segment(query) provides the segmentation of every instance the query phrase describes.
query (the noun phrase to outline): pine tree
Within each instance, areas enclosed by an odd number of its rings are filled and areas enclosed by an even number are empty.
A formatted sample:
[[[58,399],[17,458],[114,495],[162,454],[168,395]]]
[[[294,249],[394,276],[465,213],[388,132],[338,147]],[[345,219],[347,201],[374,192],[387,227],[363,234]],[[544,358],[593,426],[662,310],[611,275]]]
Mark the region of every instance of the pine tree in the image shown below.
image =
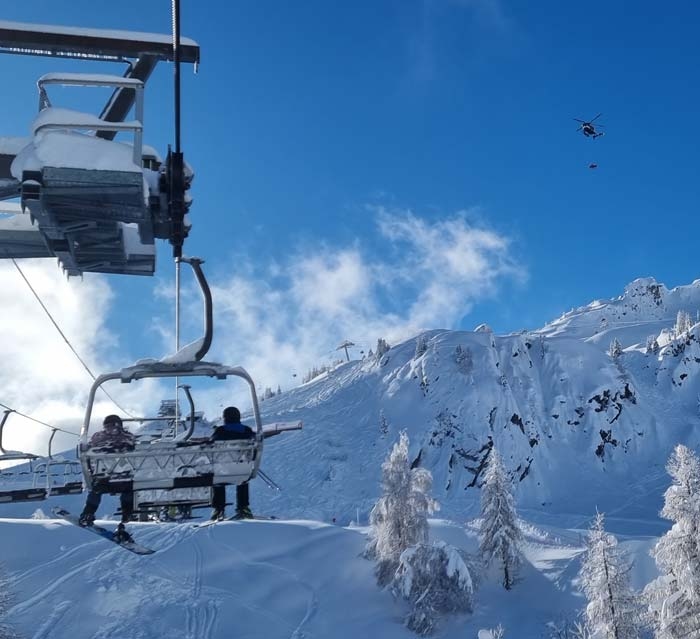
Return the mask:
[[[579,574],[580,584],[588,602],[585,611],[586,626],[591,636],[597,639],[637,639],[643,626],[637,601],[629,585],[629,576],[630,566],[618,547],[616,538],[604,530],[604,514],[598,513],[590,529],[586,552],[583,559]]]
[[[608,354],[609,352],[610,357],[615,358],[619,357],[623,352],[622,346],[617,338],[613,338],[610,344]]]
[[[676,322],[674,326],[674,333],[676,337],[679,337],[688,331],[692,326],[692,321],[689,313],[680,309],[677,314]]]
[[[416,342],[414,355],[414,359],[416,359],[422,355],[427,351],[427,346],[424,334],[422,334],[416,338]]]
[[[383,437],[387,435],[389,430],[389,424],[383,409],[380,409],[380,432]]]
[[[471,612],[474,587],[468,567],[457,549],[442,542],[431,545],[427,544],[419,544],[406,549],[400,556],[399,564],[392,582],[391,588],[394,595],[404,597],[411,606],[411,610],[405,620],[406,626],[411,630],[421,635],[431,634],[440,616],[451,613]]]
[[[390,346],[382,337],[377,340],[376,352],[375,356],[378,362],[382,358],[384,354],[390,350]]]
[[[470,374],[473,368],[473,363],[472,352],[468,347],[464,348],[460,345],[457,345],[454,354],[454,359],[460,373],[467,375]]]
[[[0,639],[14,639],[16,635],[11,628],[4,624],[5,617],[12,601],[9,585],[2,566],[0,566]]]
[[[521,550],[522,536],[517,523],[517,516],[509,479],[497,450],[493,447],[490,452],[488,465],[484,478],[481,499],[480,551],[484,563],[487,568],[495,561],[503,572],[503,585],[508,591],[514,585],[522,559]]]
[[[649,605],[649,614],[654,625],[657,639],[700,639],[700,461],[692,451],[683,445],[677,445],[666,468],[674,481],[664,495],[665,501],[661,516],[675,522],[670,530],[660,538],[652,552],[661,576],[646,587],[644,593]]]
[[[660,349],[656,335],[649,335],[646,340],[646,348],[645,350],[646,354],[657,354]]]
[[[377,560],[376,572],[379,585],[384,586],[389,584],[398,566],[401,553],[411,546],[421,543],[426,543],[428,539],[428,527],[427,516],[436,510],[438,505],[430,496],[432,477],[429,471],[419,468],[412,468],[408,456],[409,440],[405,432],[401,432],[399,440],[394,446],[382,466],[382,483],[383,493],[370,513],[370,530],[366,552],[367,556]]]

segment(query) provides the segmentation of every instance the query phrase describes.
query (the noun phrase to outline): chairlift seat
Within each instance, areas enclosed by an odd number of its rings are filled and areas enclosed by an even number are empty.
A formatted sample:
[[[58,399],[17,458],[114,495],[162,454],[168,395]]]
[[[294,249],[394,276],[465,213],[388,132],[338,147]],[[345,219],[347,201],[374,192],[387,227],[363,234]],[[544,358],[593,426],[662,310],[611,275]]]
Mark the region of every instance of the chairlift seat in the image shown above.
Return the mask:
[[[22,488],[24,489],[0,490],[0,503],[9,503],[41,501],[46,499],[47,495],[47,492],[45,488]]]
[[[244,440],[205,441],[201,442],[163,440],[139,443],[134,450],[121,452],[102,449],[92,449],[81,445],[81,459],[87,483],[92,490],[101,493],[120,493],[130,491],[207,487],[220,484],[239,484],[250,479],[254,475],[262,438],[255,437]]]

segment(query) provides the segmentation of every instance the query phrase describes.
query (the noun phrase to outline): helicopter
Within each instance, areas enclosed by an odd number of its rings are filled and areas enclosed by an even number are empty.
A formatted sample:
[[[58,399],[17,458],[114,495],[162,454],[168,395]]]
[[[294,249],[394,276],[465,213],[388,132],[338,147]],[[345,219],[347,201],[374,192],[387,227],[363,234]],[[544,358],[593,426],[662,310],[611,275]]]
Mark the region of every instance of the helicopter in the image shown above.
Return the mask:
[[[577,118],[572,118],[577,122],[581,123],[577,131],[582,131],[585,137],[590,137],[594,139],[602,136],[606,134],[603,132],[597,131],[593,123],[598,118],[603,114],[599,112],[599,114],[589,121],[585,121]],[[605,128],[602,124],[596,125],[600,128]]]

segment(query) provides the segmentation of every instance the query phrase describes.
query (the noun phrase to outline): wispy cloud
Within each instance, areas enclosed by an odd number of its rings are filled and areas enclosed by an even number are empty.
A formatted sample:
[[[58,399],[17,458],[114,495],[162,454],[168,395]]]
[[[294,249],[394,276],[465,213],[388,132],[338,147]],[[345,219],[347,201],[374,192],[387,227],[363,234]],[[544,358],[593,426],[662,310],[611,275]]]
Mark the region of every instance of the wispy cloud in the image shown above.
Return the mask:
[[[85,407],[85,401],[91,380],[54,327],[11,262],[3,259],[0,263],[0,293],[3,311],[0,315],[0,332],[2,339],[0,374],[0,402],[62,428],[78,431]],[[105,320],[110,310],[113,295],[105,279],[100,277],[67,280],[53,261],[21,261],[20,267],[69,340],[91,369],[99,372],[106,362],[104,353],[114,347],[115,337],[105,328]],[[45,452],[47,430],[14,415],[8,422],[3,443],[7,448],[23,447],[34,452]],[[77,441],[58,437],[57,445],[73,446]]]
[[[214,299],[215,323],[214,344],[208,358],[247,368],[261,388],[296,385],[310,368],[341,357],[335,349],[346,338],[358,344],[353,355],[375,346],[379,336],[394,344],[425,328],[456,327],[478,301],[496,296],[503,283],[523,280],[525,269],[514,258],[510,239],[482,224],[474,224],[465,212],[431,221],[409,210],[369,206],[376,219],[375,241],[338,246],[318,244],[311,250],[308,244],[291,251],[286,257],[265,264],[243,255],[232,257],[227,267],[206,265]],[[0,401],[63,428],[79,429],[91,380],[50,323],[9,261],[0,262],[0,294],[3,304],[0,325],[4,341],[0,371]],[[67,336],[96,375],[123,364],[119,346],[128,346],[128,326],[122,336],[111,335],[106,327],[114,296],[107,277],[93,276],[66,281],[53,262],[22,262],[23,269]],[[117,384],[109,390],[127,409],[147,412],[157,410],[159,400],[172,392],[170,387],[122,388]],[[41,453],[45,449],[48,432],[20,418],[13,418],[15,426],[7,429],[7,446]],[[201,335],[201,295],[183,276],[182,341]],[[171,352],[174,337],[170,310],[161,317],[141,318],[142,324],[158,329],[162,355]],[[212,416],[232,400],[231,387],[197,395],[198,407]],[[116,409],[102,397],[95,413],[100,416]],[[155,283],[161,297],[173,296],[171,288]],[[74,446],[76,440],[61,437],[57,448]]]
[[[507,281],[523,281],[526,269],[514,260],[510,239],[493,230],[470,223],[465,212],[435,221],[429,221],[407,210],[370,207],[376,215],[379,250],[355,243],[351,246],[319,245],[310,255],[307,249],[290,254],[286,262],[269,265],[254,264],[241,255],[232,260],[230,273],[210,277],[215,301],[216,357],[244,365],[262,386],[289,387],[295,372],[299,377],[313,366],[328,362],[340,355],[334,350],[343,339],[350,339],[365,350],[375,346],[377,338],[383,337],[392,342],[407,338],[426,328],[455,328],[478,301],[496,296],[500,285]]]

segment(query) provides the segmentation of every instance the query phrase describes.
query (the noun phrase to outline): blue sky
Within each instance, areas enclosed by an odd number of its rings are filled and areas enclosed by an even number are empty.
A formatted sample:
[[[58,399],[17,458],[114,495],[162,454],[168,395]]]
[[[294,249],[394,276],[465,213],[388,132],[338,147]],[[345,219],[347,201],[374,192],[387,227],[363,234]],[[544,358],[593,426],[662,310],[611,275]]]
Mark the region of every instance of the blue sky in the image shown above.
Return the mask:
[[[327,354],[340,335],[368,345],[380,336],[422,327],[471,328],[485,320],[499,332],[538,327],[571,307],[620,294],[626,282],[650,275],[672,287],[698,278],[695,239],[699,231],[696,128],[699,5],[686,1],[664,10],[656,3],[459,0],[324,2],[183,2],[183,33],[201,43],[202,63],[198,75],[184,70],[183,146],[196,175],[188,253],[206,258],[206,267],[219,295],[221,352],[255,360],[288,348],[288,363],[301,352],[315,351],[301,366]],[[162,244],[157,278],[105,278],[113,298],[103,322],[115,346],[136,356],[151,354],[153,335],[168,340],[169,302],[164,292],[173,280],[168,246]],[[106,2],[102,1],[5,3],[0,19],[159,32],[169,31],[169,2]],[[35,78],[49,70],[120,71],[122,67],[6,56],[1,58],[5,87],[0,135],[23,135],[36,109]],[[172,73],[168,65],[160,64],[146,89],[146,141],[164,152],[172,137]],[[577,134],[573,117],[590,118],[600,111],[607,135],[594,141]],[[256,330],[269,349],[234,348],[235,340],[257,341]],[[195,335],[201,311],[195,301],[191,331]],[[153,328],[143,329],[143,316],[158,316]],[[271,383],[285,385],[261,365]],[[291,345],[284,343],[285,326],[289,328]],[[242,318],[242,307],[255,310]],[[134,303],[144,314],[134,317]]]

